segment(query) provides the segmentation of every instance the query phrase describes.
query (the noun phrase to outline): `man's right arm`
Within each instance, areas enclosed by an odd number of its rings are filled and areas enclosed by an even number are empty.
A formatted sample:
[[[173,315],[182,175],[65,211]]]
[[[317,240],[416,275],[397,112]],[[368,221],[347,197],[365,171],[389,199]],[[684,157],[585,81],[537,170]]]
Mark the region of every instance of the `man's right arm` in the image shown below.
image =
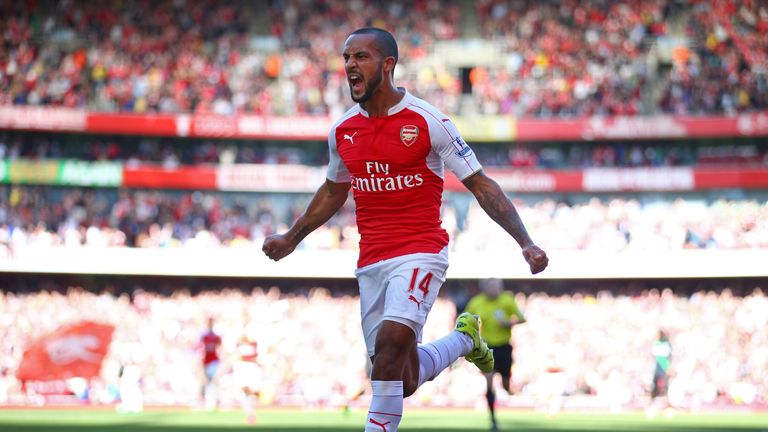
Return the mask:
[[[291,228],[285,234],[274,234],[265,239],[262,250],[271,259],[277,261],[290,254],[304,238],[331,218],[343,205],[346,201],[351,183],[337,183],[327,179],[325,183],[318,189],[304,213],[296,220]]]
[[[522,324],[526,322],[526,319],[522,311],[515,300],[513,295],[510,295],[510,320],[513,325]]]

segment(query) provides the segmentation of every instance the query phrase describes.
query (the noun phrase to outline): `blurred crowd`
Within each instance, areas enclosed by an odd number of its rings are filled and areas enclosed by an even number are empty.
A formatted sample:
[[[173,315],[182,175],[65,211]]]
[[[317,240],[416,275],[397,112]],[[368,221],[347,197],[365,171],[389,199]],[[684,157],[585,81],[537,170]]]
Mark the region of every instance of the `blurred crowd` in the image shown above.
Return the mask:
[[[5,257],[24,247],[70,247],[93,246],[156,248],[171,247],[203,247],[260,246],[266,236],[276,232],[284,232],[303,210],[310,199],[309,195],[217,193],[65,188],[18,186],[1,186],[0,191],[0,244]],[[585,201],[556,201],[550,198],[528,202],[518,201],[516,206],[529,231],[541,246],[549,250],[669,250],[714,248],[721,249],[768,248],[768,201],[764,198],[723,199],[665,198],[639,200],[626,197],[604,200],[595,197]],[[450,194],[442,208],[442,225],[451,235],[451,249],[463,251],[484,250],[512,251],[516,246],[473,200],[464,199],[467,194]],[[359,240],[354,213],[354,201],[350,198],[340,211],[303,241],[298,247],[309,250],[357,249]]]
[[[514,114],[518,116],[567,117],[601,114],[618,115],[634,115],[644,113],[643,98],[646,87],[655,76],[646,63],[652,39],[667,34],[666,22],[672,19],[668,1],[636,2],[574,1],[550,2],[488,0],[479,2],[479,13],[484,37],[502,42],[507,59],[505,63],[488,70],[478,69],[475,80],[478,96],[475,100],[480,111],[489,114]]]
[[[511,2],[500,0],[486,0],[478,4],[484,37],[502,41],[509,56],[506,64],[478,74],[477,111],[488,113],[511,113],[518,116],[567,117],[599,114],[630,115],[660,112],[681,115],[694,115],[720,113],[731,114],[751,109],[768,107],[766,58],[768,43],[763,36],[768,28],[768,6],[758,1],[679,1],[607,2],[603,1]],[[660,49],[669,50],[669,67],[658,65]]]
[[[647,2],[591,0],[587,1],[526,1],[482,0],[475,7],[449,0],[412,1],[272,0],[259,3],[173,0],[158,2],[143,0],[95,2],[41,0],[30,2],[0,1],[3,28],[0,55],[0,104],[82,107],[99,111],[232,114],[246,112],[270,115],[341,115],[350,103],[339,47],[351,30],[370,25],[388,28],[398,37],[401,59],[396,80],[448,113],[512,114],[520,116],[569,117],[599,114],[628,115],[664,112],[678,114],[729,114],[768,107],[766,69],[768,6],[759,1],[656,0]],[[436,47],[442,42],[463,40],[478,36],[497,47],[499,60],[488,64],[456,66],[462,61],[436,61]],[[676,40],[670,66],[659,67],[658,40]],[[464,83],[459,66],[469,69]]]
[[[664,112],[680,115],[719,112],[732,113],[755,107],[765,108],[768,104],[768,40],[764,37],[768,30],[768,5],[758,0],[728,0],[708,2],[694,2],[687,14],[685,35],[695,42],[690,48],[680,48],[676,51],[672,67],[665,78],[662,95],[659,104]]]
[[[115,402],[114,384],[121,366],[137,367],[145,404],[198,405],[203,378],[200,338],[209,317],[214,318],[214,331],[222,337],[217,385],[221,404],[234,403],[239,389],[231,374],[238,341],[244,336],[258,343],[257,363],[262,372],[261,404],[341,407],[367,383],[365,350],[360,333],[359,308],[357,297],[333,295],[325,288],[315,288],[304,294],[268,289],[208,291],[194,295],[181,289],[168,296],[140,290],[129,294],[92,293],[72,287],[66,292],[0,293],[0,367],[3,371],[0,400],[9,403],[36,403],[34,391],[24,391],[14,377],[24,349],[32,341],[65,324],[88,319],[117,326],[100,378],[90,382],[89,400],[93,403]],[[586,395],[594,397],[596,406],[616,408],[645,406],[649,397],[654,361],[650,348],[659,329],[668,332],[673,349],[669,398],[672,406],[695,409],[721,404],[764,404],[768,402],[768,298],[759,289],[740,297],[723,288],[720,292],[697,292],[687,297],[653,289],[626,296],[602,292],[596,295],[576,294],[553,296],[543,293],[517,294],[518,303],[524,308],[528,323],[514,328],[514,353],[513,388],[519,403],[547,406],[553,397]],[[484,405],[485,382],[474,366],[460,359],[449,371],[421,388],[407,403],[417,406]],[[457,311],[453,302],[442,296],[435,304],[423,336],[427,342],[451,331]],[[512,398],[500,393],[501,406],[513,403]],[[356,403],[367,407],[365,397]]]
[[[713,248],[717,249],[768,248],[768,200],[698,200],[690,198],[664,199],[642,202],[629,198],[617,198],[604,201],[598,198],[591,198],[588,202],[572,204],[547,199],[530,205],[519,203],[517,208],[529,231],[538,244],[549,250],[595,250],[608,251],[639,250],[658,251]],[[463,225],[455,235],[452,247],[460,251],[483,250],[513,251],[514,246],[500,229],[476,203],[471,203]]]
[[[759,400],[766,402],[768,386],[766,315],[768,300],[762,291],[757,290],[750,295],[739,298],[726,289],[719,293],[697,292],[689,297],[681,297],[668,290],[651,290],[635,296],[615,296],[605,292],[594,296],[576,294],[553,297],[543,294],[533,294],[523,299],[528,323],[515,329],[515,380],[532,389],[546,367],[563,375],[561,383],[569,394],[587,393],[595,395],[610,406],[626,404],[646,394],[650,380],[649,371],[650,342],[660,329],[668,331],[673,349],[669,398],[672,405],[685,404],[695,409],[723,398],[732,402],[748,403]]]

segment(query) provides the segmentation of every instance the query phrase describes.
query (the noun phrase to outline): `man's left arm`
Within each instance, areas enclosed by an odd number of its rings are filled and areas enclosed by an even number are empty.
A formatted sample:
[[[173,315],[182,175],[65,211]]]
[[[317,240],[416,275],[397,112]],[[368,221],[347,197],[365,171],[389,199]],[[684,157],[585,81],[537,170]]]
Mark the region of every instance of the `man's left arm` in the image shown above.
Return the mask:
[[[528,263],[532,274],[538,274],[548,266],[548,258],[545,252],[532,241],[514,205],[496,182],[481,170],[462,180],[464,185],[473,193],[481,207],[490,217],[514,238],[522,249],[523,256]]]

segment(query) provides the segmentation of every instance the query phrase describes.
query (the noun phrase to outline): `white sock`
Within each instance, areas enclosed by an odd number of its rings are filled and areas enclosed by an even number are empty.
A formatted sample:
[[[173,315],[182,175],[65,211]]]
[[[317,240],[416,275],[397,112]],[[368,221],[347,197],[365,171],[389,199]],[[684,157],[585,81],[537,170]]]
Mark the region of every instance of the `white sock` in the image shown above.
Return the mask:
[[[242,407],[245,412],[247,416],[252,416],[254,413],[254,401],[252,395],[246,392],[242,396],[241,403]]]
[[[432,380],[451,364],[459,358],[468,354],[474,347],[472,339],[468,335],[454,330],[446,336],[430,343],[421,345],[417,348],[419,360],[419,379],[418,386],[421,386],[424,382]]]
[[[205,408],[209,410],[214,410],[217,406],[217,399],[216,388],[215,384],[211,382],[211,383],[206,384],[204,392],[204,398]]]
[[[403,408],[403,381],[375,381],[371,381],[372,387],[372,398],[365,429],[366,432],[396,432],[401,419]]]

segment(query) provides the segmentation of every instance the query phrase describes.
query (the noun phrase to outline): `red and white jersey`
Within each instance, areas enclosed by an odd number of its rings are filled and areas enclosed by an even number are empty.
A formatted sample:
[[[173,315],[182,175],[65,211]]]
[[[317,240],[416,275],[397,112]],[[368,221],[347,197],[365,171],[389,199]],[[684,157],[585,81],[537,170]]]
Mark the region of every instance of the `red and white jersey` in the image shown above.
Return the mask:
[[[329,180],[340,183],[351,182],[356,208],[357,225],[361,236],[358,268],[383,260],[411,253],[437,253],[448,244],[448,234],[441,228],[440,211],[442,199],[444,171],[446,165],[461,181],[480,170],[481,166],[472,150],[464,141],[450,119],[428,103],[406,92],[402,100],[390,109],[387,116],[371,118],[359,104],[348,110],[329,132],[329,147],[330,155],[327,176]]]
[[[221,338],[216,334],[212,331],[206,331],[201,337],[200,341],[203,347],[204,351],[203,364],[206,365],[215,361],[219,360],[218,352],[218,348],[221,343]]]
[[[257,342],[249,339],[239,341],[237,348],[237,353],[240,361],[250,362],[254,362],[257,360],[258,350]]]

